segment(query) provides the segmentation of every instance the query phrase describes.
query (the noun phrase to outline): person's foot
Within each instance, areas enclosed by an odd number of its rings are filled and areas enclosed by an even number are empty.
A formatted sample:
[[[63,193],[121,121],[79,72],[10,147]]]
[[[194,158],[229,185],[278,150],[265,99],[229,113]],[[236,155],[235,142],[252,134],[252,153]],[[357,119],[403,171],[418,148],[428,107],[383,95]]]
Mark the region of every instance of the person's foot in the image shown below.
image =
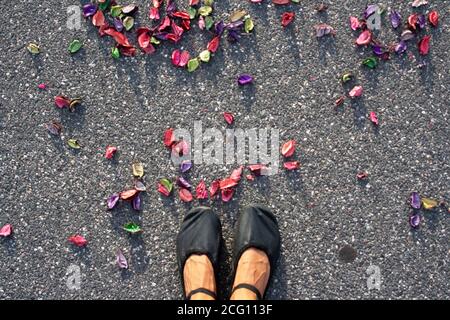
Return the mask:
[[[255,248],[248,248],[241,256],[239,260],[233,285],[233,289],[240,284],[247,284],[253,286],[259,291],[261,296],[263,296],[267,286],[270,275],[270,263],[267,254],[264,252]],[[233,300],[257,300],[257,295],[252,291],[246,288],[237,288],[233,293],[230,299]]]
[[[212,264],[210,260],[207,255],[194,255],[196,254],[190,256],[186,261],[183,272],[185,291],[187,296],[189,297],[192,291],[201,288],[208,290],[212,292],[216,293],[216,287],[214,271]],[[190,300],[214,300],[214,298],[210,295],[202,292],[193,293]]]

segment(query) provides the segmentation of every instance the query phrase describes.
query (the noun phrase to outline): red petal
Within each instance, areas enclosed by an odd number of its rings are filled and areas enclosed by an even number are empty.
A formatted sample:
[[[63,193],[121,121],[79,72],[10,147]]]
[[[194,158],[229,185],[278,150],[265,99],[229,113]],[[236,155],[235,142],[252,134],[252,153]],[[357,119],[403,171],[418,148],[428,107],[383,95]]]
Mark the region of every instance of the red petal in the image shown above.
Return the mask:
[[[189,152],[189,147],[186,141],[182,140],[172,146],[172,153],[176,156],[180,156],[187,155]]]
[[[120,199],[125,200],[131,200],[139,192],[135,189],[129,189],[131,190],[127,190],[120,193]]]
[[[286,162],[282,165],[288,170],[295,170],[299,168],[300,166],[300,162],[298,161],[293,161],[291,162]]]
[[[181,23],[182,28],[187,31],[190,30],[190,20],[182,20]]]
[[[212,182],[210,188],[209,187],[210,197],[212,198],[218,193],[220,186],[220,181],[218,180],[216,180]]]
[[[241,179],[242,174],[244,167],[245,166],[240,166],[240,167],[234,170],[233,171],[230,177],[232,179],[237,182],[239,182]]]
[[[100,27],[104,25],[105,23],[105,18],[103,12],[101,10],[97,10],[97,11],[92,18],[92,22],[94,26]]]
[[[217,50],[219,46],[220,42],[220,37],[218,36],[216,36],[208,43],[207,48],[210,52],[215,53]]]
[[[237,185],[238,183],[237,181],[231,178],[227,178],[220,181],[220,189],[222,190],[226,189],[231,188]]]
[[[368,176],[369,175],[365,172],[359,172],[356,176],[358,180],[363,180],[367,178]]]
[[[186,189],[182,188],[179,191],[179,195],[180,199],[184,202],[191,202],[193,199],[193,197],[190,191]]]
[[[136,48],[135,48],[131,46],[123,46],[119,45],[118,47],[122,55],[127,56],[135,56],[136,52]]]
[[[183,51],[181,54],[179,66],[181,67],[185,67],[190,59],[190,55],[188,51]]]
[[[371,111],[373,112],[370,112],[369,116],[370,120],[374,125],[378,126],[379,122],[378,123],[378,118],[375,112]]]
[[[111,27],[109,27],[104,30],[105,35],[106,34],[109,35],[114,38],[114,39],[118,44],[122,46],[126,46],[131,47],[131,45],[127,37],[123,34],[119,32],[113,28]]]
[[[199,0],[189,0],[189,6],[194,6],[198,4],[199,2]]]
[[[234,118],[233,114],[232,114],[228,112],[224,112],[223,115],[223,116],[225,120],[229,125],[233,124],[234,120]]]
[[[172,52],[171,60],[173,65],[178,66],[180,65],[181,51],[177,49]]]
[[[263,169],[266,169],[266,166],[261,164],[255,164],[253,165],[249,165],[248,168],[255,176],[260,176]]]
[[[167,190],[165,186],[159,183],[158,184],[158,189],[156,190],[162,194],[167,197],[169,196],[171,192],[168,191],[170,190]]]
[[[289,157],[293,155],[295,151],[295,148],[296,144],[295,140],[291,140],[287,142],[282,146],[282,148],[281,152],[284,157]]]
[[[285,5],[290,3],[290,0],[272,0],[272,4],[273,3],[277,5]]]
[[[418,14],[413,14],[409,16],[407,20],[408,22],[409,27],[414,30],[416,30],[416,26],[418,19]]]
[[[138,37],[138,43],[141,48],[147,48],[150,43],[151,38],[149,34],[145,32],[142,32]]]
[[[249,174],[247,176],[246,174],[246,179],[249,181],[254,181],[255,179],[255,177],[253,175]]]
[[[437,27],[439,22],[439,15],[437,11],[431,11],[428,16],[429,21],[433,27]]]
[[[166,16],[161,23],[158,28],[158,31],[162,31],[166,28],[170,26],[170,18],[167,16]]]
[[[201,180],[197,187],[196,188],[196,195],[197,199],[207,199],[208,197],[208,193],[206,189],[206,185],[204,180]]]
[[[172,14],[172,16],[187,20],[191,19],[190,18],[189,13],[181,11],[177,11]]]
[[[235,191],[232,187],[231,189],[225,189],[221,191],[222,199],[223,202],[227,202],[231,200],[234,194],[234,190]]]
[[[67,107],[69,107],[70,103],[70,101],[67,97],[63,96],[56,96],[54,100],[56,106],[61,109]]]
[[[423,55],[427,55],[429,52],[429,45],[431,37],[432,36],[427,35],[422,38],[418,44],[420,54]]]
[[[8,224],[4,225],[4,226],[0,228],[0,236],[2,237],[6,237],[11,235],[13,230],[13,229],[11,224]]]
[[[154,7],[151,7],[149,11],[149,18],[152,20],[159,20],[160,18],[160,16],[158,8]]]
[[[283,27],[285,27],[291,23],[294,20],[295,16],[295,12],[285,12],[282,14],[281,23]]]
[[[105,158],[108,159],[112,159],[117,150],[117,148],[113,146],[107,146],[105,154]]]
[[[367,45],[371,42],[372,38],[372,33],[368,30],[366,30],[362,32],[357,39],[356,42],[357,45]]]
[[[173,21],[172,21],[171,25],[172,31],[174,34],[181,37],[182,33],[183,35],[184,30],[183,28],[179,26]]]
[[[165,132],[163,141],[165,146],[167,147],[171,147],[175,142],[174,129],[170,128],[168,128]]]
[[[83,247],[83,246],[87,245],[87,241],[83,236],[79,235],[74,235],[68,238],[69,241],[79,247]]]

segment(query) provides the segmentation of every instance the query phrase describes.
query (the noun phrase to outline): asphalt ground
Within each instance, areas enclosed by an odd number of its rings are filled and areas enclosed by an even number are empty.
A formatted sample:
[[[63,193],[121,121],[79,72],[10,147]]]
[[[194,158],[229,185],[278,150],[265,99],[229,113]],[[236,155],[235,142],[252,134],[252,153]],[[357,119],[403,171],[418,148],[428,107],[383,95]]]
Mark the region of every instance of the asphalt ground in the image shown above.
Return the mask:
[[[442,16],[439,29],[426,31],[432,35],[430,55],[422,58],[414,45],[403,57],[396,57],[373,70],[363,69],[359,63],[370,51],[354,46],[355,33],[349,29],[348,16],[362,14],[366,1],[326,1],[330,9],[319,15],[314,9],[318,2],[306,0],[286,8],[275,7],[267,1],[259,6],[246,1],[216,1],[216,16],[225,17],[236,8],[247,9],[255,21],[255,32],[234,45],[225,42],[211,61],[192,74],[173,67],[170,61],[171,50],[181,47],[200,52],[210,37],[196,28],[187,34],[180,45],[165,44],[155,55],[113,60],[109,54],[113,40],[99,37],[94,27],[83,20],[81,30],[69,30],[66,26],[68,5],[80,5],[78,1],[1,1],[0,85],[0,226],[10,222],[14,227],[14,237],[0,239],[0,298],[6,299],[182,299],[175,254],[175,238],[185,211],[199,203],[184,204],[176,196],[164,200],[154,187],[160,178],[175,178],[178,174],[162,142],[162,135],[167,126],[192,130],[194,121],[202,121],[203,126],[226,130],[221,112],[230,111],[236,116],[235,128],[279,128],[282,142],[293,138],[298,141],[297,157],[303,165],[300,170],[242,182],[231,202],[206,201],[221,218],[226,246],[220,280],[223,296],[229,291],[229,268],[233,228],[241,208],[256,201],[270,207],[278,217],[282,239],[282,254],[268,296],[274,299],[448,299],[450,290],[449,245],[450,214],[443,208],[424,213],[420,229],[412,230],[408,222],[409,207],[406,202],[411,191],[450,202],[450,132],[449,1],[431,1],[429,6],[415,10],[405,1],[382,1],[385,6],[398,9],[404,17],[415,11],[438,10]],[[149,190],[143,198],[143,211],[138,214],[124,204],[112,212],[105,211],[105,199],[110,194],[132,186],[131,165],[135,159],[142,161]],[[364,96],[335,110],[333,101],[349,89],[342,87],[338,77],[349,69],[357,75],[355,83],[364,86]],[[202,178],[208,182],[226,176],[236,165],[195,165],[187,176],[196,185]],[[59,94],[83,98],[83,105],[73,113],[54,108],[53,97]],[[324,21],[336,28],[337,36],[316,40],[313,26]],[[70,290],[66,284],[70,265],[81,268],[80,290]],[[42,125],[57,118],[65,126],[61,139],[50,136]],[[129,236],[120,228],[127,221],[139,222],[144,230],[140,236]],[[89,242],[85,249],[74,248],[66,239],[74,233],[82,234]],[[129,260],[129,270],[119,271],[115,264],[115,251],[120,248]],[[285,29],[280,26],[280,15],[288,9],[298,14],[292,25]],[[236,76],[250,72],[255,78],[254,85],[242,88],[236,85]],[[378,38],[393,41],[398,37],[386,20]],[[84,42],[84,48],[72,57],[67,51],[68,44],[76,38]],[[114,162],[103,158],[104,149],[109,144],[117,146],[119,151]],[[369,290],[370,273],[380,270],[381,288]],[[139,22],[145,25],[148,1],[133,1],[141,7]],[[31,56],[25,47],[31,42],[38,42],[43,53]],[[369,111],[376,111],[380,121],[378,130],[366,119]],[[72,151],[65,142],[76,137],[82,145],[81,151]],[[369,172],[368,181],[361,183],[354,177],[361,170]],[[37,84],[48,83],[48,91],[38,90]],[[417,68],[425,60],[427,67]]]

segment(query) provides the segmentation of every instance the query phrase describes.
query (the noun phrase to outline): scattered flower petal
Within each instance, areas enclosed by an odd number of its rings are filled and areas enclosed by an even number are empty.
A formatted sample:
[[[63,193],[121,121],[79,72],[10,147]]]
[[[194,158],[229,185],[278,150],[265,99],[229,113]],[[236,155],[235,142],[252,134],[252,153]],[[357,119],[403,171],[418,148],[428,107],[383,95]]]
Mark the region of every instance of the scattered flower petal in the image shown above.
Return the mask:
[[[116,255],[116,264],[119,268],[120,269],[128,269],[128,263],[126,259],[121,250],[117,250]]]
[[[191,188],[191,184],[184,178],[180,176],[181,177],[178,177],[176,181],[177,185],[181,187],[186,189],[190,189]]]
[[[108,145],[106,148],[105,157],[107,159],[112,159],[117,151],[117,147],[112,146]]]
[[[143,163],[138,162],[134,162],[132,165],[132,172],[134,177],[138,177],[139,178],[143,177],[144,173],[144,168],[142,164]]]
[[[435,208],[439,205],[439,202],[433,199],[427,198],[422,198],[421,201],[422,201],[422,205],[425,210],[431,210]]]
[[[75,245],[79,247],[83,247],[87,245],[87,241],[83,236],[79,235],[74,235],[70,237],[69,238],[68,240]]]
[[[121,199],[126,201],[131,200],[140,192],[135,189],[130,189],[128,190],[123,191],[119,194]]]
[[[251,84],[253,81],[253,77],[251,75],[247,74],[243,74],[238,77],[238,84],[240,85],[244,85]]]
[[[421,221],[421,217],[419,213],[414,213],[416,214],[412,214],[409,219],[409,222],[412,228],[418,228],[420,225]]]
[[[426,35],[419,41],[418,45],[419,49],[419,53],[422,55],[426,55],[429,53],[430,43],[431,36],[427,35]]]
[[[296,145],[296,141],[294,140],[290,140],[283,144],[281,152],[283,156],[287,158],[288,157],[292,156],[294,154]]]
[[[369,117],[370,121],[376,126],[380,125],[379,124],[378,118],[375,112],[371,111],[373,112],[370,112]]]
[[[193,197],[190,191],[186,189],[182,188],[179,191],[179,195],[180,199],[184,202],[191,202],[193,199]]]
[[[11,235],[13,231],[13,228],[11,224],[6,224],[0,228],[0,237],[7,237]]]
[[[81,145],[79,143],[77,139],[69,139],[67,142],[69,146],[70,147],[74,149],[80,149],[81,147]]]
[[[284,12],[282,15],[281,19],[281,23],[283,27],[286,27],[294,20],[295,16],[295,12]]]
[[[112,210],[117,204],[120,198],[120,195],[117,193],[113,193],[115,194],[110,195],[107,200],[107,206],[108,210]]]
[[[284,168],[286,168],[288,170],[295,170],[299,168],[300,166],[300,162],[298,161],[289,161],[291,162],[286,162],[283,164]]]
[[[234,121],[234,117],[233,114],[232,114],[228,112],[224,112],[223,115],[224,118],[226,122],[230,125],[232,125]]]
[[[142,232],[142,230],[140,226],[134,223],[130,222],[131,223],[126,223],[123,227],[124,230],[132,234],[134,234]]]
[[[208,197],[208,193],[206,189],[206,185],[204,180],[201,180],[197,187],[196,188],[196,198],[199,199],[207,199]]]
[[[412,192],[410,196],[410,204],[412,208],[416,209],[420,209],[421,207],[421,203],[422,203],[420,195],[416,192]]]
[[[363,91],[363,87],[361,86],[356,86],[349,92],[349,96],[352,98],[359,97],[362,95]]]

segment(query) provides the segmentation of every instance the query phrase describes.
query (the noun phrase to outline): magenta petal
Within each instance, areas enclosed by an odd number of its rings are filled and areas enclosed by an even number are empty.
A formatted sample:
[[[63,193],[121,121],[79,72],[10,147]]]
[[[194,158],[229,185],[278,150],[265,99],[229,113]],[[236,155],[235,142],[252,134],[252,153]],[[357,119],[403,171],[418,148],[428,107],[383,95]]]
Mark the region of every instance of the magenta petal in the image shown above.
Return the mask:
[[[107,206],[109,210],[113,209],[117,204],[120,197],[118,193],[115,193],[108,197],[107,202]]]
[[[177,185],[181,187],[186,189],[190,189],[191,188],[191,184],[185,179],[182,177],[178,177],[176,181]]]
[[[128,263],[126,259],[121,250],[118,250],[116,254],[116,262],[117,266],[121,269],[127,269],[128,267]]]
[[[253,82],[253,77],[251,75],[247,74],[243,74],[238,77],[238,81],[239,85],[245,85],[249,84]]]
[[[4,226],[0,228],[0,237],[6,237],[11,235],[12,233],[12,229],[13,231],[11,224],[8,224],[4,225]]]

